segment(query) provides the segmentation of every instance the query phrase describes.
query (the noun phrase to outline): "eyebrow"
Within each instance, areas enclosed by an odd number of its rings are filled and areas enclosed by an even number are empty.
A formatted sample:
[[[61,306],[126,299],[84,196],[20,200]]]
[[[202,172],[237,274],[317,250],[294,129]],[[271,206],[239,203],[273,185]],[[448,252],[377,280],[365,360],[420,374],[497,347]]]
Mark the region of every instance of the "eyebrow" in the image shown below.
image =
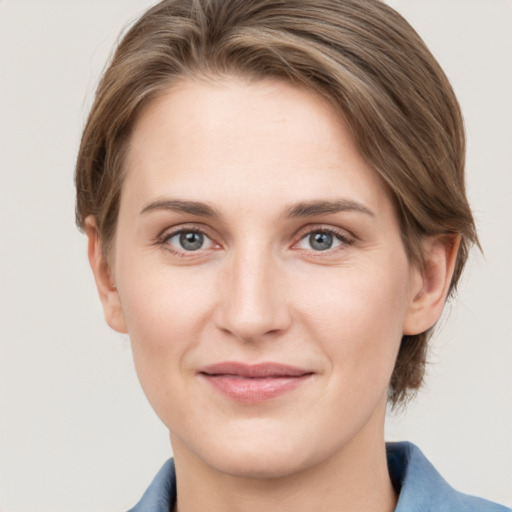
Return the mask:
[[[350,199],[342,198],[343,199],[331,200],[316,200],[301,202],[288,207],[283,213],[283,217],[288,218],[299,218],[338,213],[348,211],[359,212],[374,217],[376,216],[370,209],[363,204]]]
[[[145,214],[157,210],[166,210],[206,217],[221,217],[220,213],[214,208],[206,203],[194,201],[171,199],[164,199],[162,200],[157,200],[148,204],[141,210],[140,214]]]

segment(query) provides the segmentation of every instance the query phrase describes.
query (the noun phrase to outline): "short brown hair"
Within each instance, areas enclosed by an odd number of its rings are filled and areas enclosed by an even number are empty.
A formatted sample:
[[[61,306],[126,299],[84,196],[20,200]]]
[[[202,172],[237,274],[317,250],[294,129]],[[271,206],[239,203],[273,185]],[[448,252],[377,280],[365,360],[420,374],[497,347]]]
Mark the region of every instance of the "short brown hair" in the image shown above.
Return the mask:
[[[395,202],[405,248],[411,261],[421,266],[421,240],[426,236],[444,233],[460,237],[460,246],[450,290],[455,288],[467,258],[469,247],[478,240],[464,185],[465,138],[460,108],[446,76],[417,33],[398,13],[379,0],[164,0],[147,11],[124,36],[100,82],[94,103],[84,130],[76,166],[76,222],[83,230],[85,217],[92,214],[96,217],[100,238],[107,254],[114,239],[123,177],[123,161],[135,118],[148,101],[164,92],[179,79],[239,75],[253,79],[275,77],[315,91],[327,98],[348,124],[361,155],[385,181]],[[425,371],[428,331],[417,335],[403,337],[390,385],[389,398],[393,405],[403,402],[421,385]]]

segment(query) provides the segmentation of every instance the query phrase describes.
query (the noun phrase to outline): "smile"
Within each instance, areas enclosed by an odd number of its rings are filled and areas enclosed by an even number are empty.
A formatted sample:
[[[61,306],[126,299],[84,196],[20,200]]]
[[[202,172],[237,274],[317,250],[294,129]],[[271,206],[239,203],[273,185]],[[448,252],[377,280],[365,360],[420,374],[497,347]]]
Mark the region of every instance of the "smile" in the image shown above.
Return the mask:
[[[311,377],[315,373],[300,368],[274,363],[263,363],[255,365],[233,362],[227,362],[209,366],[202,369],[197,373],[216,390],[228,397],[242,403],[253,404],[263,402],[295,389]]]

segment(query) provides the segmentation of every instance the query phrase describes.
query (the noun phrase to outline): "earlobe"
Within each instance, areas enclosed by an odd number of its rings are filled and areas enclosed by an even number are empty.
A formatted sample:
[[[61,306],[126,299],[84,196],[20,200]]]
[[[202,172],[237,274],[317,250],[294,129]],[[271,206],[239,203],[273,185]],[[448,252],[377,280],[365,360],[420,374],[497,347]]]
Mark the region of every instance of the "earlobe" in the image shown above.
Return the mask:
[[[404,320],[403,335],[415,335],[424,332],[434,325],[441,315],[448,293],[455,266],[460,240],[460,236],[448,235],[440,235],[425,239],[423,247],[424,261],[424,266],[420,268],[416,267],[412,270],[410,295],[407,313]]]
[[[113,278],[111,266],[108,262],[103,253],[95,217],[91,215],[85,219],[85,229],[88,240],[88,257],[91,268],[93,272],[97,288],[104,312],[105,320],[111,328],[121,333],[127,333],[126,325],[121,305],[118,291]]]

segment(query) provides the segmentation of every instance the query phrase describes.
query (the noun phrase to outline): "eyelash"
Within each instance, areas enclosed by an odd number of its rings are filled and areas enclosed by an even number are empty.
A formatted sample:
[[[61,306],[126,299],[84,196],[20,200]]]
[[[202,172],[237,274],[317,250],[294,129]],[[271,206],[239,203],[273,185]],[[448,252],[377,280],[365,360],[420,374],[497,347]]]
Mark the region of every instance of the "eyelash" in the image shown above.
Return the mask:
[[[212,244],[220,246],[208,232],[204,228],[200,228],[196,226],[181,226],[180,228],[169,232],[165,231],[157,237],[156,243],[174,255],[185,258],[200,254],[202,249],[195,251],[178,250],[169,244],[169,240],[178,235],[188,233],[196,233],[201,235],[210,240]],[[332,236],[340,242],[340,246],[351,246],[354,242],[354,238],[345,231],[339,230],[332,227],[315,226],[302,229],[294,238],[298,238],[292,246],[292,248],[308,237],[316,233],[327,234]],[[339,249],[336,247],[323,250],[303,249],[295,249],[307,251],[317,256],[329,254]]]

